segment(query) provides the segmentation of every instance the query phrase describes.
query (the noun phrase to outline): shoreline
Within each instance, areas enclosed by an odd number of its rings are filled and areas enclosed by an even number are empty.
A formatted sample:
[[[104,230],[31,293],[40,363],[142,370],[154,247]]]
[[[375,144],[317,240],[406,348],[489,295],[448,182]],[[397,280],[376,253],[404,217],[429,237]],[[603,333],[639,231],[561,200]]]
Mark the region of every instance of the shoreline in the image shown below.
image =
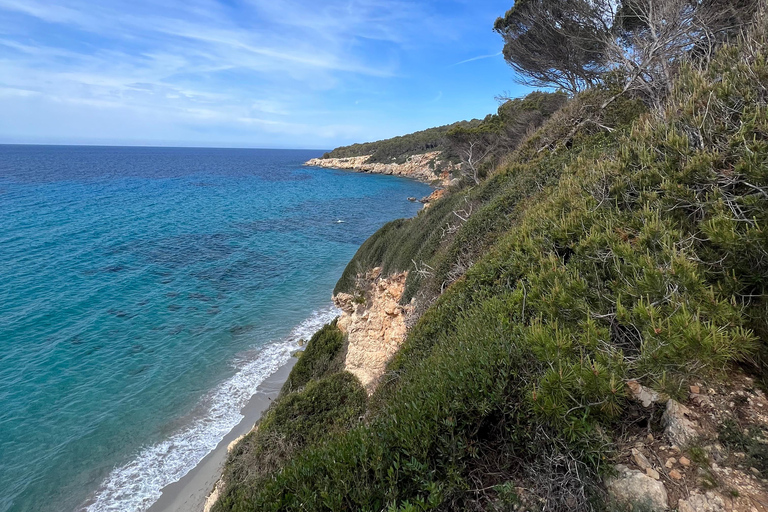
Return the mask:
[[[160,498],[148,508],[146,512],[202,512],[209,496],[222,476],[224,467],[228,454],[229,445],[251,431],[279,393],[289,374],[298,359],[292,356],[289,361],[282,366],[263,381],[241,411],[244,417],[217,445],[215,449],[207,455],[181,479],[166,486],[162,489]]]
[[[373,174],[389,175],[412,179],[430,185],[433,189],[450,185],[451,179],[450,168],[439,174],[435,174],[434,167],[440,152],[437,151],[413,155],[403,164],[391,163],[368,163],[369,155],[340,158],[313,158],[303,164],[304,166],[317,167]]]

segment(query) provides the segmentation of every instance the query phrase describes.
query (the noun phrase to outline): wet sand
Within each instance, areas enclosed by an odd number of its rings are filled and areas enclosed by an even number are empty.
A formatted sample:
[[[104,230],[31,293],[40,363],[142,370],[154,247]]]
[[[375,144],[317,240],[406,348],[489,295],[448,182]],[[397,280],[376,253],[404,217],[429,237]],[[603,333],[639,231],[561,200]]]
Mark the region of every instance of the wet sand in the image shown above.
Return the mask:
[[[205,504],[206,499],[221,476],[224,464],[227,457],[227,449],[229,444],[252,429],[263,413],[277,396],[297,360],[291,357],[291,360],[264,381],[242,411],[245,418],[223,438],[214,450],[205,457],[201,462],[179,481],[168,485],[162,489],[162,494],[158,501],[149,508],[147,512],[202,512]]]

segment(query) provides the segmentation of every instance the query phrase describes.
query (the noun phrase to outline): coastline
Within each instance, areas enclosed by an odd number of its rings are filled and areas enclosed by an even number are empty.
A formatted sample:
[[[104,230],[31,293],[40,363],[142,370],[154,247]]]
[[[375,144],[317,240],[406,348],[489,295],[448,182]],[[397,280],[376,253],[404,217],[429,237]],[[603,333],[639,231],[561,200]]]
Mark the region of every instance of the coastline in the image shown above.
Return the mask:
[[[161,497],[146,511],[151,512],[202,512],[207,499],[222,476],[225,462],[227,458],[229,445],[251,431],[279,393],[289,374],[298,359],[292,356],[289,361],[268,377],[259,385],[256,392],[241,411],[244,417],[218,444],[215,449],[204,458],[180,480],[163,487]]]
[[[414,179],[434,187],[444,187],[449,185],[451,181],[451,167],[437,175],[434,169],[441,151],[429,152],[410,156],[406,162],[401,164],[393,163],[368,163],[371,155],[341,158],[313,158],[303,164],[306,166],[311,166],[375,174],[390,175]]]

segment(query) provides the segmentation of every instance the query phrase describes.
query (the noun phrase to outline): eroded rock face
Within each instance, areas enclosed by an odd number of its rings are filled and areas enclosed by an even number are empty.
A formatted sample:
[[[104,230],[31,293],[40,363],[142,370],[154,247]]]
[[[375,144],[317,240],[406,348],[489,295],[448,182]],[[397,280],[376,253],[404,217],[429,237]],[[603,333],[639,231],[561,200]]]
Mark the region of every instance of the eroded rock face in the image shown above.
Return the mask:
[[[618,476],[605,482],[608,492],[612,499],[619,503],[645,507],[649,510],[660,512],[666,510],[668,506],[667,492],[662,482],[656,480],[637,470],[630,469],[623,465],[617,465]]]
[[[341,293],[333,297],[334,303],[343,311],[337,323],[340,330],[348,335],[348,347],[345,364],[345,369],[359,378],[368,393],[372,393],[384,372],[387,363],[399,348],[406,336],[406,318],[411,310],[411,306],[401,306],[399,302],[405,288],[406,272],[381,278],[381,268],[377,267],[360,278],[361,288],[356,295]]]
[[[450,172],[444,172],[438,177],[433,170],[433,164],[441,152],[436,151],[412,156],[403,164],[390,163],[367,163],[371,155],[343,158],[317,158],[309,160],[305,165],[339,169],[346,169],[361,172],[402,176],[416,179],[429,183],[439,179],[446,186],[450,180]]]

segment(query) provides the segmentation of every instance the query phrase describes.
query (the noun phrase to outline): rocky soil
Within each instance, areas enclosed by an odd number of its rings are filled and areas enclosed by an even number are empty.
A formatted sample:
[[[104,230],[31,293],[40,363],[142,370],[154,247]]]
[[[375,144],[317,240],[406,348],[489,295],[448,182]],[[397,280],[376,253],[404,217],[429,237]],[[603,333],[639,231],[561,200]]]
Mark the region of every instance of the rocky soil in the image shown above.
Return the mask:
[[[617,474],[606,481],[606,488],[611,499],[617,504],[629,503],[647,510],[657,511],[675,509],[681,512],[768,512],[768,401],[764,392],[747,376],[737,373],[725,384],[706,387],[701,384],[691,385],[684,404],[631,382],[627,384],[630,392],[637,400],[636,427],[623,434],[616,466]]]

